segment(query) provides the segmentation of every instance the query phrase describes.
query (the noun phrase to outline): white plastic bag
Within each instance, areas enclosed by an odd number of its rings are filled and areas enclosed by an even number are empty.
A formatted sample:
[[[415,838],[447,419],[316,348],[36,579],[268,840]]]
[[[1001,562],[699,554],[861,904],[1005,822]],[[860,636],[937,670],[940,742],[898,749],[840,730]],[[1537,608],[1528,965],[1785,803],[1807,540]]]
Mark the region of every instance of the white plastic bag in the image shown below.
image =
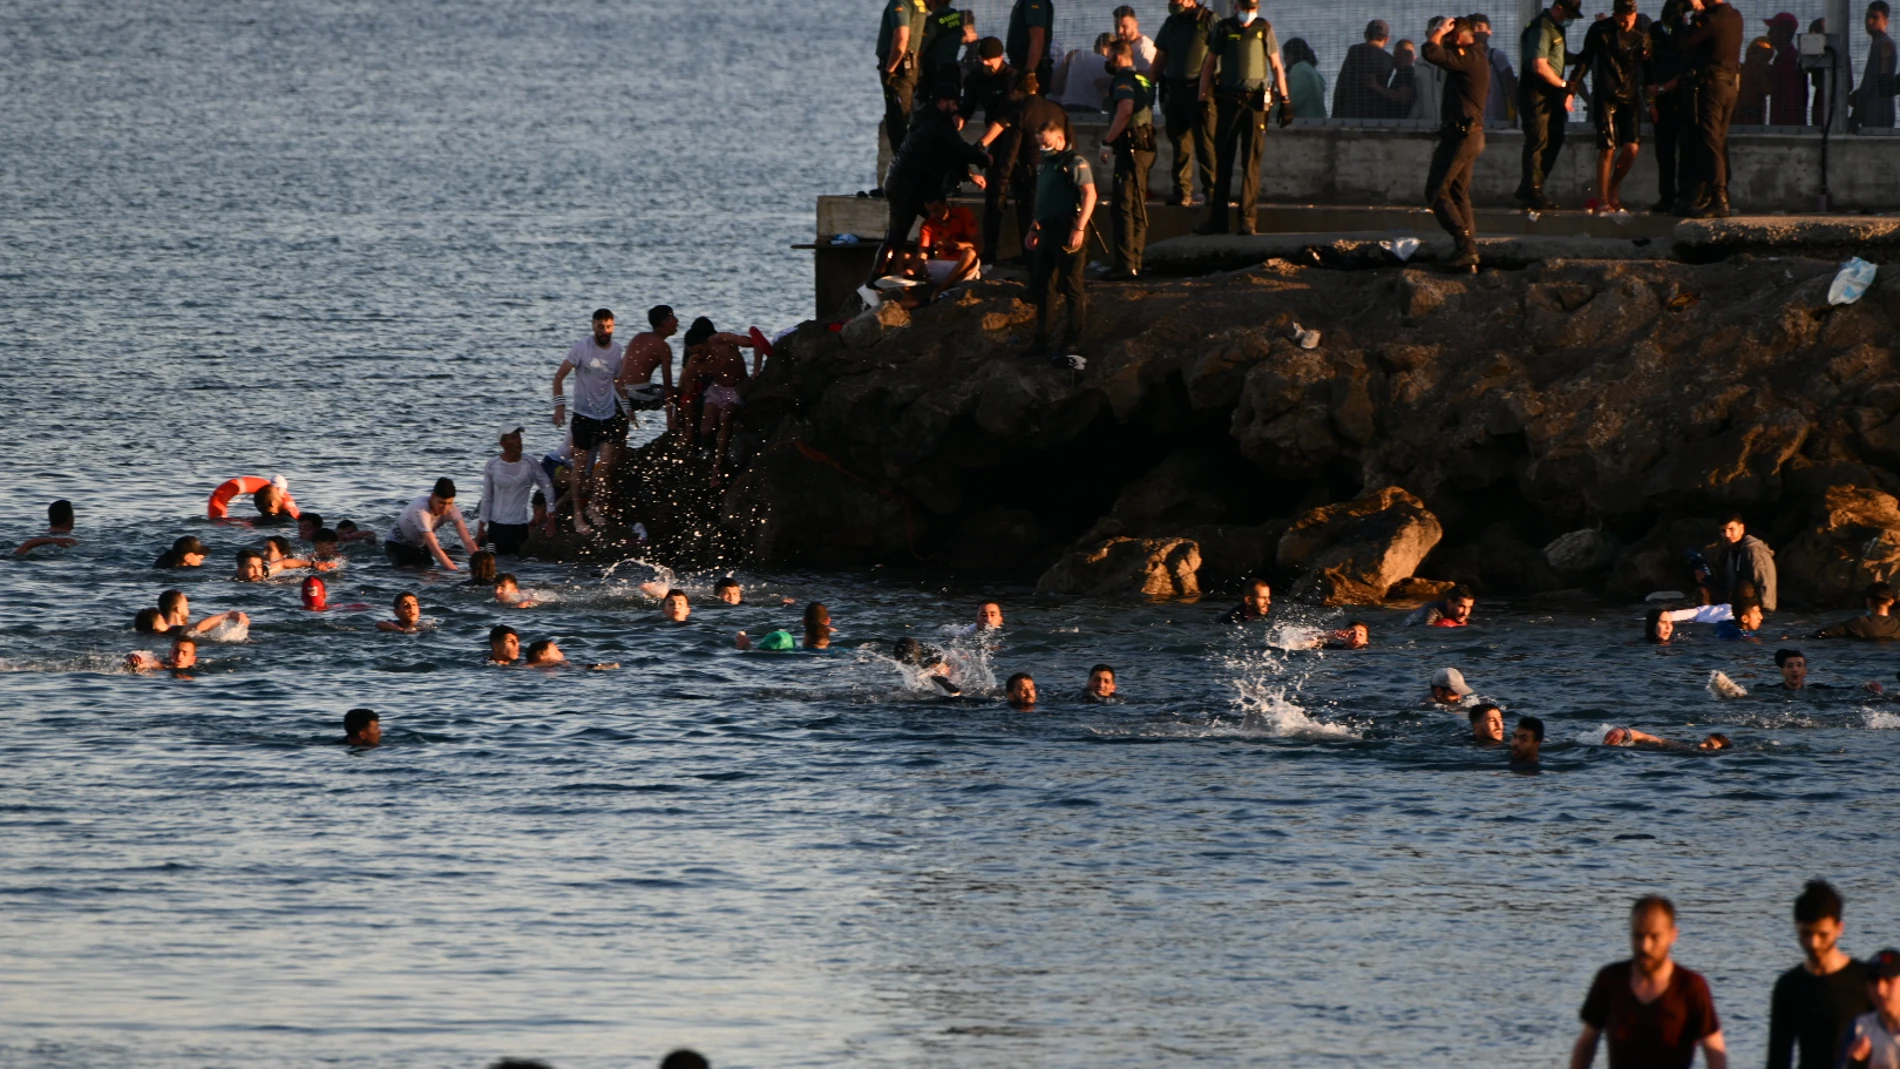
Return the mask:
[[[1420,246],[1419,239],[1411,237],[1384,240],[1379,243],[1380,247],[1393,255],[1401,262],[1407,262]]]
[[[1875,265],[1855,256],[1843,264],[1830,286],[1828,296],[1829,305],[1841,305],[1854,303],[1861,298],[1874,280],[1877,269]]]

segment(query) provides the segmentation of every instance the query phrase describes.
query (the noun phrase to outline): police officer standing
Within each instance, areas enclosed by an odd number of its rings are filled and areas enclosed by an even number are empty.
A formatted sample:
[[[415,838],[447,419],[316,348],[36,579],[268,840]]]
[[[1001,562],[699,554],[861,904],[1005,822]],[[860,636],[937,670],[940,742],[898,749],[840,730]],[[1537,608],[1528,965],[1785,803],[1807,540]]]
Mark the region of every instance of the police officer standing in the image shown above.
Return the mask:
[[[1196,0],[1177,0],[1169,5],[1170,13],[1155,39],[1156,51],[1152,71],[1157,79],[1165,132],[1173,151],[1173,203],[1186,207],[1192,204],[1192,180],[1197,163],[1203,194],[1211,194],[1213,186],[1215,115],[1211,102],[1200,97],[1198,76],[1205,63],[1208,44],[1217,19],[1213,11]]]
[[[986,267],[995,263],[1000,242],[1006,196],[1009,191],[1022,135],[1018,123],[1022,100],[1018,73],[1005,62],[1002,40],[986,36],[977,46],[977,65],[964,79],[961,113],[967,121],[981,110],[985,129],[978,144],[989,152],[991,159],[986,178],[980,262]],[[1026,235],[1030,222],[1025,213],[1019,224],[1019,232]]]
[[[1054,19],[1054,0],[1015,0],[1010,13],[1006,34],[1006,57],[1009,64],[1020,72],[1035,75],[1039,85],[1046,88],[1051,84],[1053,65],[1050,49],[1052,43]]]
[[[1565,81],[1564,73],[1579,57],[1567,50],[1564,27],[1579,15],[1582,0],[1556,0],[1524,27],[1520,40],[1524,73],[1519,85],[1518,105],[1524,136],[1521,180],[1514,197],[1530,209],[1553,210],[1560,206],[1543,192],[1545,180],[1563,147],[1569,104],[1578,87]]]
[[[1691,134],[1693,186],[1687,213],[1691,218],[1727,218],[1731,213],[1727,195],[1728,165],[1726,141],[1740,86],[1740,55],[1744,19],[1726,0],[1688,0],[1699,15],[1693,29],[1681,41],[1686,66],[1693,72],[1696,93],[1695,127]]]
[[[1113,197],[1114,269],[1111,278],[1126,281],[1139,277],[1148,223],[1146,204],[1149,175],[1156,156],[1152,109],[1154,98],[1154,82],[1136,71],[1133,44],[1125,39],[1112,42],[1107,62],[1112,74],[1109,97],[1112,118],[1104,139],[1104,156],[1113,151]]]
[[[1438,222],[1452,237],[1457,248],[1447,266],[1455,270],[1476,270],[1479,260],[1469,188],[1474,167],[1485,146],[1484,113],[1489,91],[1491,67],[1487,47],[1476,43],[1473,18],[1464,17],[1435,24],[1420,52],[1426,61],[1446,73],[1439,108],[1441,127],[1427,182],[1426,199]]]
[[[1686,172],[1680,169],[1686,115],[1692,116],[1693,108],[1683,103],[1694,96],[1681,80],[1680,34],[1680,8],[1684,0],[1666,0],[1660,17],[1650,23],[1650,59],[1644,71],[1644,92],[1649,102],[1658,179],[1659,198],[1651,211],[1665,213],[1674,211],[1679,192],[1688,185]]]
[[[1216,177],[1210,197],[1210,219],[1195,230],[1201,234],[1229,233],[1228,208],[1236,161],[1242,161],[1238,234],[1249,235],[1255,233],[1255,209],[1259,185],[1259,167],[1264,148],[1268,113],[1276,91],[1280,100],[1289,96],[1277,38],[1269,21],[1258,17],[1258,0],[1235,0],[1235,16],[1220,21],[1215,28],[1200,75],[1199,97],[1214,100],[1216,115]],[[1282,110],[1281,125],[1292,123],[1291,108]]]
[[[1083,343],[1086,328],[1087,302],[1084,277],[1086,235],[1097,198],[1092,171],[1086,159],[1070,145],[1066,124],[1051,117],[1032,131],[1042,156],[1037,178],[1035,221],[1025,241],[1032,255],[1032,277],[1029,292],[1038,305],[1035,337],[1029,356],[1051,355],[1052,341],[1057,347],[1056,360]],[[1066,297],[1068,303],[1067,330],[1060,336],[1051,333],[1057,303]]]
[[[928,0],[919,58],[922,84],[932,86],[948,83],[960,85],[964,75],[960,59],[963,46],[974,36],[974,25],[966,26],[965,12],[951,6],[951,0]]]
[[[897,152],[908,131],[918,79],[918,56],[921,45],[926,11],[923,0],[882,0],[883,12],[877,44],[880,77],[885,103],[885,133],[893,154]]]
[[[886,235],[876,254],[867,281],[875,281],[887,271],[894,256],[907,245],[911,227],[925,212],[925,205],[940,199],[968,175],[970,167],[988,168],[991,159],[986,151],[962,138],[958,88],[952,83],[932,87],[929,106],[920,109],[914,124],[900,146],[883,185],[890,212]]]

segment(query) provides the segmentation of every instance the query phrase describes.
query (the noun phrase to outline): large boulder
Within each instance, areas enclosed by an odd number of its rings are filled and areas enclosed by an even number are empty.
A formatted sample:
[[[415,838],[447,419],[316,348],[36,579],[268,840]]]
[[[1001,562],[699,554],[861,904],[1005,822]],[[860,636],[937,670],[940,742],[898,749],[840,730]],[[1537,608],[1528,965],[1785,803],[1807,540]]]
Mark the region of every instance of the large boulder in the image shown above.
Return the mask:
[[[1301,573],[1291,589],[1294,599],[1328,605],[1372,605],[1382,603],[1388,591],[1396,582],[1412,576],[1417,566],[1439,542],[1443,533],[1440,523],[1419,499],[1400,487],[1385,487],[1346,502],[1314,509],[1300,516],[1282,537],[1275,555],[1279,566]]]
[[[1814,608],[1843,608],[1859,606],[1865,585],[1875,582],[1893,582],[1900,573],[1900,501],[1886,492],[1853,486],[1836,486],[1825,491],[1818,523],[1799,535],[1776,556],[1781,601],[1788,604]]]
[[[1131,539],[1111,538],[1071,552],[1042,575],[1036,587],[1040,592],[1105,596],[1193,597],[1200,594],[1197,576],[1201,561],[1198,545],[1186,538]]]

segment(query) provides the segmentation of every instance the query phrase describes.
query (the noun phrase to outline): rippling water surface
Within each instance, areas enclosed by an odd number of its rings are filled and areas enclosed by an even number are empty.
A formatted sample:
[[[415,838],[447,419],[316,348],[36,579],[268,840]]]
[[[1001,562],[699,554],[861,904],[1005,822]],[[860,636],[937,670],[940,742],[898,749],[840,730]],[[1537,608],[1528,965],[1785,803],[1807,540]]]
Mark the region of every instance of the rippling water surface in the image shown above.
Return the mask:
[[[862,63],[864,5],[282,3],[102,5],[56,0],[10,10],[0,33],[0,447],[11,460],[0,500],[0,546],[34,535],[46,500],[76,500],[82,546],[0,563],[0,1064],[45,1066],[479,1065],[508,1052],[579,1067],[648,1064],[671,1044],[699,1045],[721,1065],[1552,1064],[1563,1055],[1590,971],[1622,950],[1622,903],[1659,888],[1684,905],[1682,960],[1709,973],[1741,1062],[1760,1058],[1769,980],[1795,958],[1785,910],[1801,879],[1827,874],[1847,890],[1851,948],[1900,942],[1889,811],[1900,717],[1853,695],[1718,701],[1703,689],[1710,670],[1765,684],[1769,645],[1636,645],[1636,609],[1487,604],[1468,633],[1408,632],[1374,613],[1375,650],[1322,654],[1281,648],[1337,615],[1286,609],[1272,629],[1221,629],[1215,604],[1127,606],[1001,590],[1010,624],[983,642],[956,633],[989,589],[911,574],[741,574],[754,606],[709,605],[711,575],[682,578],[701,603],[688,625],[664,625],[634,586],[644,568],[521,567],[543,607],[509,611],[450,577],[401,575],[360,551],[332,582],[332,597],[373,611],[303,614],[291,579],[244,587],[225,580],[232,553],[259,536],[201,519],[207,490],[229,475],[285,473],[303,504],[381,529],[440,473],[472,487],[501,420],[540,421],[529,446],[547,449],[546,380],[597,304],[636,314],[661,300],[728,325],[790,326],[809,306],[809,198],[867,185],[876,97]],[[256,618],[249,642],[207,646],[192,680],[119,672],[134,611],[177,584],[201,613],[239,607]],[[1430,670],[1459,664],[1485,694],[1552,722],[1545,775],[1525,778],[1460,742],[1461,718],[1417,707]],[[730,634],[793,622],[777,597],[829,602],[842,639],[829,654],[739,654]],[[483,668],[481,634],[501,620],[617,672]],[[942,700],[866,649],[909,633],[952,648],[969,697]],[[1716,758],[1608,751],[1575,740],[1605,722],[1685,737],[1720,728],[1740,745]],[[1887,650],[1810,646],[1818,679],[1850,684],[1900,668]],[[336,744],[340,711],[360,703],[383,712],[386,745],[354,754]],[[215,563],[197,574],[155,573],[148,562],[181,532],[212,543]],[[431,627],[415,636],[372,628],[399,589],[418,589]],[[1100,708],[1072,700],[1093,662],[1119,666],[1126,703]],[[1027,668],[1051,700],[1034,716],[1006,711],[993,683]]]

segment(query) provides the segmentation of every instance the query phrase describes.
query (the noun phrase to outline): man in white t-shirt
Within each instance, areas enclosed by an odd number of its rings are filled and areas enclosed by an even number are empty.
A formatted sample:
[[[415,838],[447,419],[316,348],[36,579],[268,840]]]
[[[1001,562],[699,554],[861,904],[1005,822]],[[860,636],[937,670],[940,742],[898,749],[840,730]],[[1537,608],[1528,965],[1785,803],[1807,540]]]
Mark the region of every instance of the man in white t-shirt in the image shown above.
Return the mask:
[[[537,487],[549,503],[557,500],[547,473],[541,462],[523,456],[522,425],[508,423],[500,432],[501,455],[490,459],[484,468],[482,496],[478,512],[477,543],[493,543],[498,554],[516,555],[528,537],[533,516],[532,497]],[[551,508],[543,532],[546,537],[554,536],[555,524]]]
[[[574,344],[553,379],[554,425],[560,427],[566,423],[567,407],[562,385],[571,372],[576,380],[573,435],[577,461],[572,491],[575,532],[585,535],[591,532],[586,520],[590,514],[596,522],[605,523],[598,509],[589,510],[590,499],[599,496],[594,491],[609,486],[610,473],[629,428],[615,385],[625,356],[622,347],[613,341],[614,315],[605,307],[592,314],[592,336]]]
[[[386,551],[392,563],[399,566],[428,567],[432,561],[451,571],[460,570],[442,547],[435,532],[444,520],[451,521],[465,548],[472,555],[478,547],[455,504],[456,488],[452,480],[445,477],[437,480],[431,493],[414,499],[400,516],[385,544]]]
[[[1157,48],[1153,39],[1141,32],[1137,16],[1133,7],[1129,5],[1121,5],[1114,9],[1115,38],[1129,42],[1133,51],[1136,73],[1146,76],[1150,75]]]

